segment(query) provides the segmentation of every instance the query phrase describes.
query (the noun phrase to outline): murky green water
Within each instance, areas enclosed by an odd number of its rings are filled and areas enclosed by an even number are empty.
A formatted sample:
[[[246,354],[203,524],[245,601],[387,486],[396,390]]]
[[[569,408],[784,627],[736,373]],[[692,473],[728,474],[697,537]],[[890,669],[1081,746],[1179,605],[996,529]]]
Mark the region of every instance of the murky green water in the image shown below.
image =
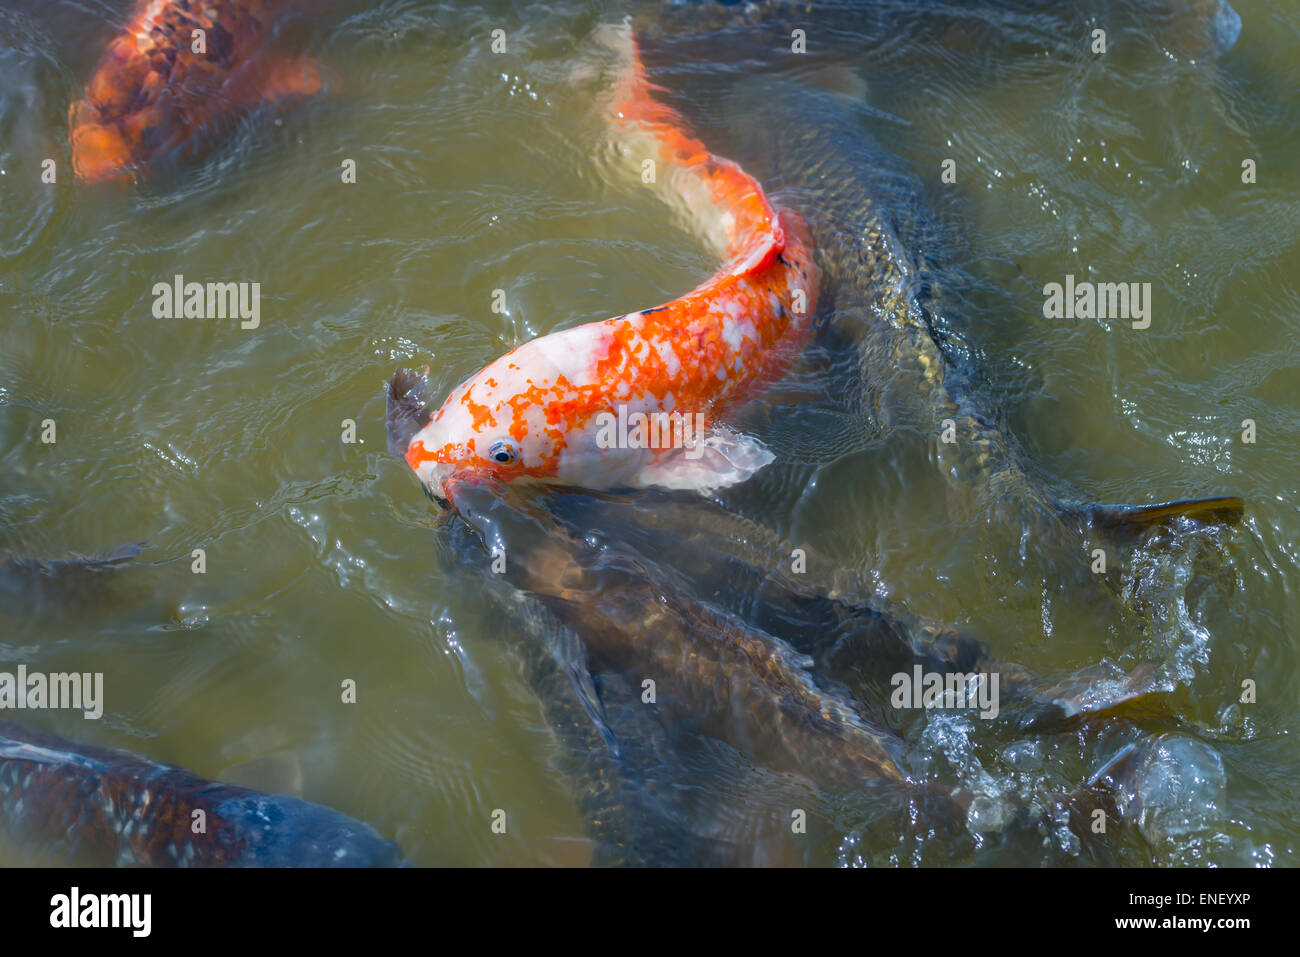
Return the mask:
[[[573,76],[594,61],[588,31],[623,11],[597,4],[469,5],[408,2],[353,3],[304,28],[308,46],[336,75],[329,95],[292,111],[256,113],[207,156],[128,187],[87,188],[71,180],[65,114],[130,4],[6,1],[0,23],[0,550],[49,557],[147,540],[142,563],[101,579],[94,595],[0,607],[0,667],[104,672],[105,716],[19,715],[32,725],[260,786],[282,785],[372,824],[418,864],[586,863],[585,825],[554,766],[557,745],[501,636],[500,612],[438,559],[432,507],[384,445],[384,387],[395,367],[429,364],[436,397],[523,339],[676,297],[709,275],[717,264],[654,197],[608,166],[592,85]],[[966,626],[999,655],[1043,673],[1063,674],[1103,661],[1158,661],[1182,683],[1172,697],[1183,736],[1200,738],[1222,758],[1225,778],[1198,827],[1154,826],[1123,838],[1124,862],[1294,863],[1300,766],[1290,741],[1300,706],[1294,630],[1300,411],[1294,340],[1300,316],[1297,184],[1297,13],[1282,3],[1241,2],[1242,39],[1223,57],[1190,56],[1164,22],[1147,26],[1102,4],[1072,19],[1081,35],[1059,35],[1055,20],[974,13],[937,32],[904,31],[839,56],[851,27],[810,20],[808,55],[777,49],[765,65],[738,43],[735,57],[681,62],[657,75],[716,148],[763,175],[774,157],[742,152],[767,121],[760,100],[735,93],[762,72],[795,90],[828,90],[921,180],[947,236],[951,300],[1011,426],[1045,471],[1092,501],[1144,502],[1211,493],[1242,494],[1249,510],[1239,529],[1179,540],[1180,563],[1155,550],[1135,552],[1123,580],[1169,578],[1141,634],[1094,626],[1093,598],[1049,595],[989,557],[1017,547],[1019,530],[957,517],[925,436],[887,406],[865,447],[804,443],[805,464],[772,481],[807,483],[801,495],[738,494],[750,516],[846,565],[916,611]],[[919,771],[939,782],[990,785],[1031,798],[1074,788],[1116,750],[1126,731],[971,743],[962,723],[939,718],[913,733]],[[1152,324],[1043,318],[1043,287],[1066,278],[1152,283]],[[180,274],[188,280],[261,283],[261,322],[154,318],[152,286]],[[848,815],[822,809],[807,840],[769,860],[945,863],[942,851],[855,843]],[[755,806],[778,807],[799,784],[748,770]],[[1106,56],[1078,54],[1113,18]],[[719,803],[739,758],[717,757]],[[39,183],[43,158],[57,161],[58,184]],[[1077,555],[1052,555],[1061,568],[1090,561],[1082,542]],[[493,834],[490,813],[507,810],[509,834]],[[33,861],[32,850],[6,848],[2,862]],[[490,51],[491,30],[506,30],[507,53]],[[1258,183],[1240,182],[1245,158],[1257,161]],[[340,182],[345,159],[356,160],[356,184]],[[1245,679],[1257,683],[1255,703],[1239,704]],[[43,420],[55,420],[57,442],[41,442]],[[192,573],[192,550],[204,549],[206,573]],[[1255,420],[1257,442],[1242,442],[1243,419]],[[956,183],[939,179],[947,158],[956,160]]]

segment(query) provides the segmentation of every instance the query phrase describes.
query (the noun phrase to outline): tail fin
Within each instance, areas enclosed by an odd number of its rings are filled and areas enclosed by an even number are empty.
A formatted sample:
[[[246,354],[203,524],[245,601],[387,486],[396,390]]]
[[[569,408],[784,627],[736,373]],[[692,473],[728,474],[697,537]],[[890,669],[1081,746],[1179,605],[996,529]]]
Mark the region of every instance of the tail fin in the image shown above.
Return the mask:
[[[1103,505],[1062,508],[1064,514],[1078,519],[1090,527],[1106,530],[1140,532],[1179,518],[1186,518],[1205,523],[1236,524],[1244,516],[1244,502],[1238,496],[1220,496],[1196,499],[1188,499],[1149,505]]]
[[[618,65],[609,106],[610,119],[629,153],[659,162],[667,171],[659,176],[702,224],[717,227],[709,230],[732,274],[739,276],[768,267],[783,251],[786,237],[776,214],[760,184],[736,163],[710,153],[678,112],[654,96],[657,87],[649,80],[632,29],[626,21],[620,25],[606,24],[597,30],[596,40],[617,54]]]
[[[1153,663],[1143,662],[1129,672],[1119,674],[1100,665],[1083,669],[1049,686],[1045,682],[1031,681],[1026,683],[1027,704],[1015,719],[1020,733],[1038,733],[1075,727],[1085,722],[1119,716],[1163,719],[1174,717],[1166,698],[1175,686],[1163,678]]]

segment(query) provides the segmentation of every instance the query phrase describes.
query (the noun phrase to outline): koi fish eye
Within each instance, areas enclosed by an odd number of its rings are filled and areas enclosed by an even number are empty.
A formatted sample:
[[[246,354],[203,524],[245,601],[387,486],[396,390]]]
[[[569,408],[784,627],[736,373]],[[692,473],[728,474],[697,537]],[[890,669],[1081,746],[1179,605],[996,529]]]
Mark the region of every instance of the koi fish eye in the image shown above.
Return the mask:
[[[496,463],[504,465],[512,465],[518,460],[518,451],[514,443],[508,440],[501,439],[492,443],[488,450],[488,457]]]

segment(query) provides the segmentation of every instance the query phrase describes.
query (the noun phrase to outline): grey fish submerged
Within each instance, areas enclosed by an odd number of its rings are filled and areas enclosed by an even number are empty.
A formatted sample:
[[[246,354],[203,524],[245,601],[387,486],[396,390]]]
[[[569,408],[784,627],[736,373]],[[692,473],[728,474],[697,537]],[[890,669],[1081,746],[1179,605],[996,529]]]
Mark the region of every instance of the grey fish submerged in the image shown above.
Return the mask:
[[[648,571],[631,549],[594,548],[555,520],[540,505],[487,485],[461,481],[454,483],[453,503],[459,516],[482,535],[486,543],[518,558],[506,561],[506,578],[516,587],[541,599],[583,639],[594,670],[657,678],[659,708],[677,718],[691,717],[705,731],[780,769],[803,769],[815,778],[846,782],[904,782],[889,734],[871,725],[836,688],[819,683],[794,651],[689,598],[686,592]]]
[[[978,501],[1015,501],[1014,514],[1047,541],[1062,541],[1064,523],[1115,530],[1144,527],[1184,515],[1214,521],[1236,521],[1244,510],[1240,498],[1225,496],[1137,506],[1061,504],[1045,490],[1052,484],[1032,463],[987,396],[978,368],[977,350],[954,324],[935,292],[937,277],[929,262],[941,238],[925,224],[920,183],[883,150],[831,93],[806,92],[793,96],[765,82],[739,91],[743,111],[760,103],[772,141],[761,149],[779,183],[797,192],[808,211],[818,256],[834,296],[834,325],[859,342],[864,362],[886,365],[921,398],[918,425],[934,437],[931,443],[939,468],[959,493]]]
[[[1229,495],[1139,505],[1086,503],[1031,461],[988,393],[979,348],[954,319],[944,285],[950,282],[943,247],[951,240],[928,215],[921,181],[867,130],[870,113],[859,94],[813,89],[780,78],[780,69],[808,72],[813,61],[832,71],[847,64],[870,74],[877,45],[887,58],[897,33],[923,38],[938,50],[964,36],[958,46],[989,45],[1001,56],[1043,53],[1078,57],[1078,51],[1059,46],[1070,31],[1043,31],[1042,16],[1056,13],[1072,24],[1085,10],[1049,4],[953,3],[923,8],[849,2],[801,4],[777,0],[735,8],[714,3],[684,4],[653,18],[646,48],[651,66],[669,75],[690,58],[732,56],[735,47],[764,50],[774,69],[751,72],[708,98],[712,112],[722,118],[714,134],[780,197],[806,211],[823,280],[825,329],[852,342],[860,363],[857,382],[836,384],[832,391],[870,394],[848,400],[847,415],[872,417],[880,404],[904,416],[901,423],[929,437],[930,454],[947,480],[955,516],[985,511],[990,521],[1025,530],[1032,541],[1077,550],[1083,536],[1095,532],[1117,539],[1186,518],[1204,522],[1237,522],[1245,509],[1240,498]],[[1217,30],[1218,3],[1152,1],[1124,14],[1163,23],[1170,37]],[[819,43],[816,56],[786,56],[792,24]],[[1023,34],[1015,24],[1030,7],[1035,30]],[[843,86],[843,76],[834,74],[831,87]]]
[[[113,549],[86,555],[74,554],[53,558],[44,558],[0,553],[0,612],[25,615],[35,614],[93,600],[101,600],[108,589],[109,572],[126,567],[141,554],[144,542],[123,544]]]
[[[86,855],[98,865],[180,867],[371,867],[400,865],[402,855],[396,844],[380,837],[371,827],[324,806],[205,779],[186,770],[126,752],[75,742],[8,723],[0,723],[0,815],[18,844],[53,842],[71,854]]]
[[[651,567],[640,588],[629,594],[622,577],[601,588],[576,587],[570,559],[586,546],[568,528],[536,512],[516,510],[517,500],[500,498],[488,489],[471,487],[456,499],[470,521],[448,515],[439,538],[439,566],[491,597],[505,614],[506,626],[496,633],[527,681],[556,740],[555,762],[594,843],[593,864],[632,866],[741,866],[787,862],[795,849],[790,845],[788,823],[773,825],[771,800],[755,796],[772,790],[772,782],[749,764],[742,743],[759,750],[762,732],[752,727],[743,739],[725,730],[740,728],[699,684],[675,688],[664,680],[656,704],[646,704],[638,649],[657,647],[665,658],[683,658],[696,649],[707,656],[713,631],[706,626],[697,649],[683,644],[691,635],[677,626],[660,635],[637,622],[656,608],[648,593],[699,608],[687,592]],[[702,722],[719,740],[730,740],[738,750],[730,768],[699,764],[682,753],[699,749],[692,733]],[[856,788],[885,776],[899,778],[893,760],[883,753],[864,755],[841,783]],[[691,799],[721,772],[737,792],[736,801]],[[483,552],[484,539],[509,550],[506,575],[487,574],[493,558]],[[759,649],[763,636],[751,635],[737,622],[735,639]],[[736,670],[735,685],[744,686],[753,672],[743,665]],[[711,708],[718,713],[712,718],[700,716]],[[697,692],[704,705],[695,709]]]
[[[652,493],[637,495],[635,499],[570,490],[549,496],[550,506],[574,525],[600,530],[591,537],[630,545],[651,562],[671,567],[692,583],[698,598],[718,605],[812,658],[815,670],[846,686],[860,699],[875,697],[893,676],[919,665],[927,672],[998,674],[1002,707],[1021,731],[1045,729],[1126,710],[1143,700],[1171,690],[1150,662],[1140,664],[1127,674],[1105,673],[1095,666],[1054,681],[1032,675],[1019,665],[994,659],[987,645],[962,628],[916,613],[900,602],[875,593],[848,569],[835,565],[814,549],[800,545],[801,566],[797,574],[788,569],[795,546],[763,526],[710,501]],[[1159,709],[1148,699],[1141,707]]]
[[[813,660],[710,603],[697,599],[674,572],[644,558],[636,549],[597,533],[581,534],[548,507],[555,495],[527,499],[513,489],[462,481],[451,486],[458,517],[483,539],[483,563],[505,554],[504,579],[544,606],[582,641],[590,673],[623,678],[611,695],[601,694],[590,719],[599,725],[609,703],[652,709],[668,721],[728,743],[765,769],[796,772],[813,782],[826,798],[847,800],[856,813],[896,815],[890,833],[914,828],[947,842],[971,841],[976,833],[1005,844],[1035,847],[1040,854],[1105,858],[1110,846],[1088,830],[1092,810],[1114,814],[1123,781],[1045,798],[1046,814],[1031,810],[1012,795],[988,795],[912,776],[905,769],[905,743],[837,682],[812,669]],[[1149,691],[1144,673],[1093,691],[1092,700],[1073,702],[1071,688],[1042,688],[1013,667],[1008,670],[1043,719],[1056,724],[1084,713],[1099,715]],[[940,642],[928,649],[928,661],[944,667],[969,666],[982,649],[969,642]],[[821,626],[816,617],[800,607],[794,613],[811,633]],[[635,697],[649,679],[655,689],[652,704]],[[1043,837],[1063,827],[1070,837],[1044,846]],[[897,628],[882,616],[867,614],[877,624]]]
[[[463,575],[469,585],[484,590],[503,614],[505,626],[497,635],[537,699],[544,718],[555,739],[555,763],[595,845],[590,863],[596,866],[727,866],[751,862],[750,850],[712,835],[691,816],[674,789],[683,774],[669,734],[653,711],[640,703],[637,690],[615,675],[593,675],[583,639],[538,598],[512,589],[502,589],[494,576],[470,573]],[[440,566],[461,571],[481,563],[481,544],[465,523],[451,522],[440,537]]]
[[[488,563],[499,548],[506,556],[505,581],[540,602],[582,640],[592,674],[619,676],[623,687],[644,689],[646,679],[655,686],[653,705],[633,699],[632,707],[651,708],[665,720],[728,744],[769,770],[799,773],[829,794],[881,797],[879,806],[899,810],[914,805],[926,826],[956,838],[965,837],[971,793],[909,780],[899,764],[903,742],[860,710],[842,688],[807,669],[808,658],[717,608],[696,600],[668,570],[648,565],[634,550],[611,543],[594,544],[549,513],[544,503],[492,485],[457,480],[450,488],[457,517],[482,538],[486,550],[479,559]]]

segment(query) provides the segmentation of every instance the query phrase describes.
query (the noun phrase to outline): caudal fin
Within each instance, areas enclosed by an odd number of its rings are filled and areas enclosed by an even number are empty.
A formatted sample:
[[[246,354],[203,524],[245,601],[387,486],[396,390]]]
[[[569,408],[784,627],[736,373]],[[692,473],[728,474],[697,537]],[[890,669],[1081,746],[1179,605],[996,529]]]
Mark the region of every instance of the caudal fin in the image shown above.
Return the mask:
[[[711,153],[677,111],[655,96],[656,86],[649,80],[629,21],[618,25],[608,24],[596,29],[595,39],[615,53],[617,60],[608,109],[609,119],[620,140],[624,155],[651,160],[663,169],[657,180],[671,185],[671,191],[709,235],[732,275],[741,276],[767,268],[785,249],[785,232],[761,185],[736,163]]]
[[[1188,499],[1149,505],[1101,505],[1081,507],[1066,507],[1063,511],[1078,518],[1090,527],[1104,530],[1140,532],[1182,517],[1204,523],[1236,524],[1244,516],[1244,502],[1238,496],[1221,496],[1196,499]]]
[[[1164,678],[1154,664],[1145,661],[1127,673],[1116,674],[1113,669],[1097,665],[1086,668],[1050,685],[1032,680],[1025,682],[1026,705],[1016,714],[1016,725],[1021,733],[1041,733],[1075,727],[1085,722],[1121,716],[1132,718],[1146,717],[1160,719],[1173,717],[1167,698],[1175,687]]]

